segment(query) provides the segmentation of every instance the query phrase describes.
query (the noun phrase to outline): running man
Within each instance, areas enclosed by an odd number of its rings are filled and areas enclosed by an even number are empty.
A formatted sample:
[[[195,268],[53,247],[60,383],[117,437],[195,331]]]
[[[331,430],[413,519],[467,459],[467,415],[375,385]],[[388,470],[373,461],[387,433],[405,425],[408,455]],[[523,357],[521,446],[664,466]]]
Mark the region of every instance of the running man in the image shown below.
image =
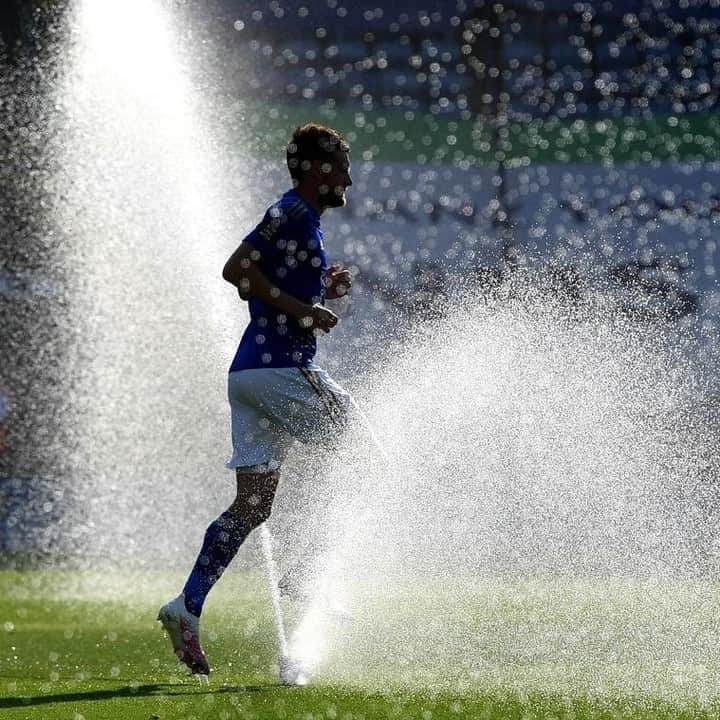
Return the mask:
[[[205,599],[252,530],[269,518],[279,479],[280,468],[293,440],[332,446],[344,428],[353,399],[314,362],[317,335],[332,331],[339,319],[323,302],[345,295],[351,287],[351,271],[339,265],[328,265],[319,218],[327,208],[344,206],[346,189],[351,186],[349,145],[337,131],[317,124],[307,124],[295,130],[287,149],[287,164],[294,187],[268,209],[259,225],[244,240],[228,260],[223,271],[223,278],[238,288],[240,296],[249,302],[250,320],[229,370],[228,393],[231,411],[233,455],[227,466],[236,471],[237,495],[233,503],[207,529],[202,547],[181,594],[161,608],[158,617],[170,637],[176,656],[196,674],[209,675],[210,667],[200,641],[199,620]]]

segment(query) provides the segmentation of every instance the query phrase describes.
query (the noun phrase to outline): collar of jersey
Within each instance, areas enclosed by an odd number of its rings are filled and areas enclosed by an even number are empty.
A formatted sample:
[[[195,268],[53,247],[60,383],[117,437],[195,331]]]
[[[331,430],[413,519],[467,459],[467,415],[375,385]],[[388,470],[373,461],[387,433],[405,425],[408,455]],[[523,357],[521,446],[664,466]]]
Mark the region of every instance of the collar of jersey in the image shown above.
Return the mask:
[[[319,223],[320,217],[319,213],[303,198],[299,194],[296,189],[292,188],[286,193],[286,197],[298,198],[297,199],[304,204],[314,222]]]

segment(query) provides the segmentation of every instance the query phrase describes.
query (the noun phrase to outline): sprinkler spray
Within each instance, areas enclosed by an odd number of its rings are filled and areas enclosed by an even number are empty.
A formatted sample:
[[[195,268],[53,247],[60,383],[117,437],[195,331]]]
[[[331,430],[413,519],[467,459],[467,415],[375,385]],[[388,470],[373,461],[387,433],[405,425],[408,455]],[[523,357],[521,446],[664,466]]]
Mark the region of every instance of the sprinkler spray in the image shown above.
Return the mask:
[[[261,544],[266,566],[266,574],[270,591],[280,654],[279,666],[280,670],[280,681],[282,685],[294,686],[307,684],[307,680],[298,662],[292,659],[289,654],[288,646],[280,600],[280,594],[278,584],[277,569],[272,550],[272,536],[268,526],[266,522],[260,527]]]

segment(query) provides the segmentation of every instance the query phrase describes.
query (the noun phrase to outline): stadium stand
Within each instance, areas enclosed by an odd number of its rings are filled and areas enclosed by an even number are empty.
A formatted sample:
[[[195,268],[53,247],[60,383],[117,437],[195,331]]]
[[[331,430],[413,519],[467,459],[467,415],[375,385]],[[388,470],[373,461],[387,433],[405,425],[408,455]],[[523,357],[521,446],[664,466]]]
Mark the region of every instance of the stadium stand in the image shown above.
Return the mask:
[[[642,0],[568,3],[564,0],[519,0],[504,3],[455,1],[439,9],[420,9],[417,2],[398,0],[378,6],[376,2],[359,2],[284,0],[241,2],[226,0],[222,4],[230,26],[238,27],[231,42],[241,46],[269,96],[327,100],[344,105],[373,103],[386,106],[417,106],[437,113],[494,112],[500,102],[505,110],[535,116],[562,112],[577,115],[656,111],[695,111],[715,107],[720,81],[720,6],[716,3],[679,3],[668,0]]]

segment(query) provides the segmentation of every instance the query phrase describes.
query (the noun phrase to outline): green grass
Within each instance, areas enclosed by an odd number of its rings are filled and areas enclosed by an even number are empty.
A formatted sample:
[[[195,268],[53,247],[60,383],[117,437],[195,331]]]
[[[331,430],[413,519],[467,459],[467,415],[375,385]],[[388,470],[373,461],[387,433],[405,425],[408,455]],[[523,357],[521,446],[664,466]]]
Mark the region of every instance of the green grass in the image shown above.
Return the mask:
[[[474,582],[478,590],[463,596],[457,588],[416,589],[412,594],[368,596],[355,624],[346,630],[347,646],[338,653],[343,672],[320,676],[310,688],[283,688],[277,684],[274,637],[269,606],[261,576],[231,571],[210,598],[204,618],[205,641],[215,671],[207,687],[180,671],[154,618],[159,604],[177,587],[180,577],[162,573],[126,575],[31,571],[0,573],[0,716],[5,720],[24,718],[106,720],[131,718],[171,720],[249,718],[320,720],[477,718],[487,720],[571,720],[625,718],[652,720],[720,717],[716,632],[717,586],[711,583],[543,582]],[[468,673],[463,647],[470,653],[480,637],[485,672]],[[635,646],[626,657],[617,657],[617,651],[634,634]],[[590,627],[598,634],[589,645],[577,637]],[[695,647],[699,656],[689,664],[682,651]],[[585,657],[578,647],[593,647],[598,657]],[[637,694],[626,689],[644,684],[648,691]],[[371,634],[368,616],[376,620]],[[673,643],[680,643],[674,659]]]
[[[495,164],[498,147],[492,122],[481,119],[473,121],[434,115],[427,112],[406,113],[397,110],[365,112],[298,103],[255,106],[250,102],[243,110],[243,121],[255,151],[273,158],[285,147],[290,130],[295,126],[311,121],[327,122],[341,130],[352,143],[354,159],[449,164],[471,167]],[[626,116],[615,118],[562,119],[553,117],[511,122],[507,125],[503,148],[505,162],[511,167],[539,163],[608,163],[665,161],[720,160],[720,113],[697,113],[682,115]]]

